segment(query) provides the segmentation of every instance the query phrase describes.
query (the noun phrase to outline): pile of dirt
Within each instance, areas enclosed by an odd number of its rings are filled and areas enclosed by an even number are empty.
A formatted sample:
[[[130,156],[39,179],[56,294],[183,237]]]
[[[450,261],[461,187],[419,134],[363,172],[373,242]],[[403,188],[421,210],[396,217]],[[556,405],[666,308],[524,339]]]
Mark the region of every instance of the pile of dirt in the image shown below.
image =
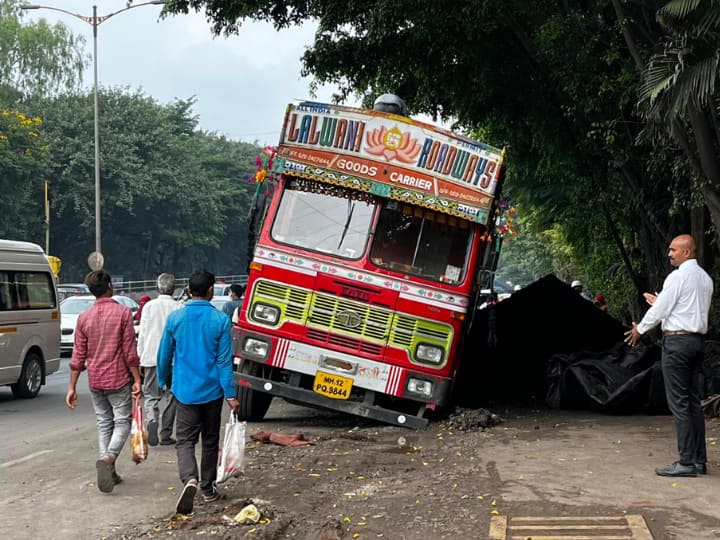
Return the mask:
[[[478,409],[456,408],[452,414],[442,423],[447,429],[465,432],[472,431],[480,431],[497,425],[502,423],[502,418],[488,410],[483,408]]]

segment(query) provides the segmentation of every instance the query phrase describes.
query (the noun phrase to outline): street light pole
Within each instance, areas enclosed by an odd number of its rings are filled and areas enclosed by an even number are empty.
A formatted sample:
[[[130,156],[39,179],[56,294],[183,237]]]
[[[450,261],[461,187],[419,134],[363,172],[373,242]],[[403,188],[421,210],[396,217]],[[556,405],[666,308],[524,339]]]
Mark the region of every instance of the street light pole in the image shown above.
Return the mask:
[[[93,93],[94,111],[94,179],[95,201],[95,253],[90,255],[100,262],[98,266],[102,267],[101,220],[101,197],[100,164],[99,115],[98,92],[98,58],[97,43],[98,27],[101,23],[118,14],[135,8],[147,5],[165,5],[169,0],[153,0],[137,4],[131,4],[121,9],[102,16],[97,16],[97,6],[93,4],[93,12],[91,17],[68,11],[64,9],[51,6],[32,4],[20,4],[20,10],[31,10],[46,9],[65,13],[91,25],[93,29],[93,61],[94,83]]]
[[[95,252],[102,255],[101,242],[101,189],[100,180],[99,131],[99,115],[98,92],[98,64],[97,41],[97,29],[98,25],[97,12],[97,6],[93,4],[93,15],[92,19],[93,35],[93,60],[94,82],[94,177],[95,199]]]

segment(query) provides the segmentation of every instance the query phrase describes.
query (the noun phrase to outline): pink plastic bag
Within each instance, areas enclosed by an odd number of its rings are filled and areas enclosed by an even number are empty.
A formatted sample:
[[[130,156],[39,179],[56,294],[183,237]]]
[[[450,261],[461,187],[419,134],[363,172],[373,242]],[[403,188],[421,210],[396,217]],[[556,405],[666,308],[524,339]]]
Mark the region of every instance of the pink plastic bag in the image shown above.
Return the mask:
[[[148,454],[148,438],[143,416],[142,399],[139,397],[135,397],[133,403],[131,431],[131,456],[133,461],[137,464],[144,462],[147,458]]]

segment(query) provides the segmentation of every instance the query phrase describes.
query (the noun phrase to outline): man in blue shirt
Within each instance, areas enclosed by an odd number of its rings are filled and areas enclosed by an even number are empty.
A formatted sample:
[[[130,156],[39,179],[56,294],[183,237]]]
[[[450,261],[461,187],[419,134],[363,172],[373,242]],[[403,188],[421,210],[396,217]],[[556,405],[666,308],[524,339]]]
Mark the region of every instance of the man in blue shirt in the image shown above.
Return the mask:
[[[189,280],[189,288],[192,299],[182,308],[170,314],[165,326],[158,353],[157,377],[159,388],[165,388],[171,380],[170,390],[177,400],[176,425],[176,449],[180,479],[184,485],[175,510],[181,514],[191,514],[198,485],[207,503],[221,498],[215,487],[223,400],[227,400],[233,414],[239,410],[232,368],[232,347],[230,319],[211,304],[215,275],[205,270],[193,272]],[[200,475],[195,454],[195,446],[202,436],[202,451]]]

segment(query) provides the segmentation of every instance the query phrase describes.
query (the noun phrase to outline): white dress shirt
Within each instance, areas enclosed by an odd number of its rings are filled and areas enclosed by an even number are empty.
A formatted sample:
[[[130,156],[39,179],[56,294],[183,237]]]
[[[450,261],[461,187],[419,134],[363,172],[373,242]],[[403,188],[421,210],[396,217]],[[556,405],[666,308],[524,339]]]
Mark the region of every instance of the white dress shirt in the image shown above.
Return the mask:
[[[157,354],[167,318],[174,311],[183,306],[168,295],[161,294],[155,299],[151,300],[144,305],[140,323],[137,346],[137,351],[140,358],[140,365],[144,367],[153,367],[157,366]]]
[[[668,275],[664,282],[662,291],[658,294],[655,301],[637,326],[637,331],[643,334],[661,322],[662,331],[676,331],[681,330],[703,334],[707,333],[708,325],[708,316],[713,290],[713,283],[711,278],[697,263],[696,259],[687,259],[679,267]]]

